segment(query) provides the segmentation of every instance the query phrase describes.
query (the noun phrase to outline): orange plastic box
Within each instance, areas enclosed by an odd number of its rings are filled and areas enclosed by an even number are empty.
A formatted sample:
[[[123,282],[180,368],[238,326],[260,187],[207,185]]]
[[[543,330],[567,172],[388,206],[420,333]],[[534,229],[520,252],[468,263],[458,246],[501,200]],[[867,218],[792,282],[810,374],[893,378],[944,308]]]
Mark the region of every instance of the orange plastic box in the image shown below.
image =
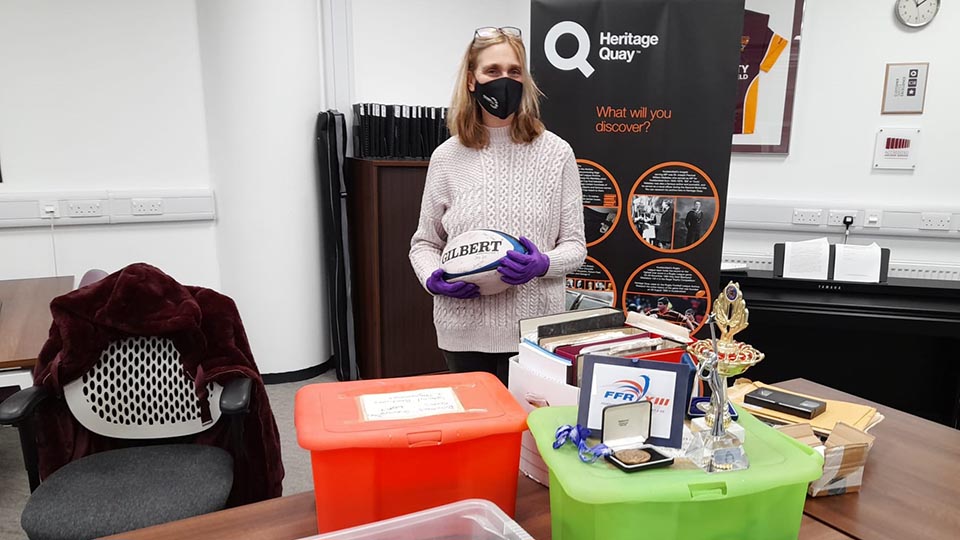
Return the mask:
[[[321,533],[373,522],[469,498],[489,499],[512,517],[515,509],[521,434],[526,427],[526,413],[495,376],[478,372],[307,385],[296,392],[295,421],[299,445],[311,452],[318,526]]]

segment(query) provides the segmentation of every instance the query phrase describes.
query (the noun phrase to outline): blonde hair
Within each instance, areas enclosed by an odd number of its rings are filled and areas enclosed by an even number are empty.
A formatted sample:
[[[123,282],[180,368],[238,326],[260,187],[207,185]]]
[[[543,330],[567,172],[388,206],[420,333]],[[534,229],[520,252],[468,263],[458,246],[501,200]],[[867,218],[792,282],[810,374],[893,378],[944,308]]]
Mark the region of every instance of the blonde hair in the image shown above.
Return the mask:
[[[526,67],[526,53],[522,40],[518,37],[500,32],[490,37],[478,37],[471,41],[464,55],[459,72],[447,121],[448,128],[452,135],[458,136],[462,144],[470,148],[480,149],[486,147],[489,142],[488,132],[483,126],[481,109],[468,88],[469,75],[477,68],[477,59],[481,51],[498,44],[506,43],[512,48],[518,59],[522,70],[523,93],[519,109],[514,115],[510,128],[511,140],[516,143],[530,143],[545,130],[544,125],[540,119],[539,98],[542,94]]]

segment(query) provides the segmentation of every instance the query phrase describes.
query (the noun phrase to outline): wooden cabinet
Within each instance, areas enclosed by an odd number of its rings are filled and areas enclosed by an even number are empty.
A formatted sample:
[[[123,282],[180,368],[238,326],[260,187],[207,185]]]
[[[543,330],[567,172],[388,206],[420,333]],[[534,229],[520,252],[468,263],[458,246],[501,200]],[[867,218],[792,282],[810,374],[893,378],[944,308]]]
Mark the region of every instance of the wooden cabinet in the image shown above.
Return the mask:
[[[359,373],[363,379],[417,375],[447,370],[446,364],[438,348],[432,314],[432,297],[419,284],[408,258],[410,241],[417,227],[428,161],[385,161],[350,159],[347,187],[356,346]]]

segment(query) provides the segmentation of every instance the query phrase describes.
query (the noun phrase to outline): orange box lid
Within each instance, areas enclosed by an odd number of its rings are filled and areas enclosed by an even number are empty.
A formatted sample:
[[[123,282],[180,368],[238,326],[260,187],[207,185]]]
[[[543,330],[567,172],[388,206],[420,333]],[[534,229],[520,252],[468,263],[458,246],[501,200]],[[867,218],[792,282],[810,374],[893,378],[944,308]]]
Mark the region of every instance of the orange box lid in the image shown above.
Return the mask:
[[[496,434],[520,432],[526,429],[526,413],[496,377],[489,373],[473,372],[399,378],[316,384],[304,386],[296,394],[294,415],[299,446],[309,450],[316,451],[349,448],[394,448],[448,444]]]

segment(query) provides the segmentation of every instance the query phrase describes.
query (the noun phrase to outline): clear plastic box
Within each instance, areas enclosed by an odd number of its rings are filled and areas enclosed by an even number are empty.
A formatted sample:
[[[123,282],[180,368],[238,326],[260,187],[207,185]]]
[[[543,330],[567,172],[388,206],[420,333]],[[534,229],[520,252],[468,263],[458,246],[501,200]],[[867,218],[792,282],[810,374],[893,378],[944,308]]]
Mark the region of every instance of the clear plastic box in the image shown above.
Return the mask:
[[[490,501],[479,499],[469,499],[438,507],[360,526],[315,536],[303,540],[505,540],[534,540],[531,536],[494,504]]]

